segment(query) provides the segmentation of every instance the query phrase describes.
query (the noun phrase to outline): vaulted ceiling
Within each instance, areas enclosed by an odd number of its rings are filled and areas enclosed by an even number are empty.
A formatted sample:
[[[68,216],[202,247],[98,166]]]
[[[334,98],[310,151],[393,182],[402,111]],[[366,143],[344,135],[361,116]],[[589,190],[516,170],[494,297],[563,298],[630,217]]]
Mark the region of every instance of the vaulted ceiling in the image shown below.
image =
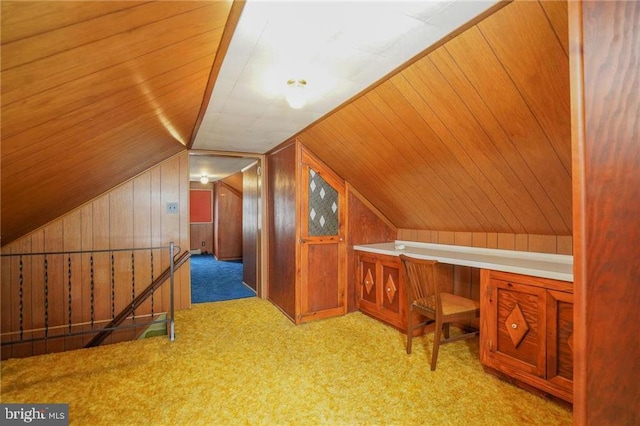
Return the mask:
[[[133,2],[129,1],[63,1],[41,2],[2,1],[1,33],[2,37],[2,164],[2,245],[40,226],[186,148],[192,135],[215,58],[232,5],[230,1]]]
[[[571,153],[567,6],[565,2],[523,2],[510,4],[429,53],[375,88],[299,134],[303,143],[361,192],[399,228],[562,235],[571,235]]]
[[[567,235],[571,233],[571,180],[567,2],[517,2],[511,3],[447,41],[425,51],[400,71],[382,80],[296,135],[300,140],[373,203],[399,228]],[[129,2],[30,2],[2,1],[2,79],[1,228],[3,245],[72,209],[184,149],[193,141],[242,7],[229,1]]]

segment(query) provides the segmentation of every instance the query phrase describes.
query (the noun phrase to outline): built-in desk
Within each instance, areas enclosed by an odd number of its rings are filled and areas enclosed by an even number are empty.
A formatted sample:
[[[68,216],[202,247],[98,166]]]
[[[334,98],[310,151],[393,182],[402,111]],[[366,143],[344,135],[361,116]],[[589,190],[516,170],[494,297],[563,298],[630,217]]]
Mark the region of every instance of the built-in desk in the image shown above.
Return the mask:
[[[519,274],[570,282],[573,282],[573,257],[569,255],[563,255],[483,248],[403,241],[361,245],[355,245],[354,250],[392,256],[397,256],[402,253],[419,258],[438,261],[444,263]]]
[[[355,246],[357,265],[358,306],[361,310],[406,332],[406,297],[398,254],[455,265],[480,269],[480,360],[487,370],[520,385],[525,385],[572,402],[573,351],[573,256],[563,255],[401,241]]]

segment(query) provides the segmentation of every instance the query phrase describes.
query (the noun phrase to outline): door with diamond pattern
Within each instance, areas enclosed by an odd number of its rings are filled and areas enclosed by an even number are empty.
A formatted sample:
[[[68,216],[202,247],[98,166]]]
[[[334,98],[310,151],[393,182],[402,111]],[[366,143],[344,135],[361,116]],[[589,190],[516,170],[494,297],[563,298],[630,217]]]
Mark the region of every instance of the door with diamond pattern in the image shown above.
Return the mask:
[[[346,248],[344,224],[345,220],[345,193],[344,182],[323,164],[303,149],[301,155],[301,167],[299,167],[301,187],[300,219],[300,289],[299,305],[297,323],[346,313]]]

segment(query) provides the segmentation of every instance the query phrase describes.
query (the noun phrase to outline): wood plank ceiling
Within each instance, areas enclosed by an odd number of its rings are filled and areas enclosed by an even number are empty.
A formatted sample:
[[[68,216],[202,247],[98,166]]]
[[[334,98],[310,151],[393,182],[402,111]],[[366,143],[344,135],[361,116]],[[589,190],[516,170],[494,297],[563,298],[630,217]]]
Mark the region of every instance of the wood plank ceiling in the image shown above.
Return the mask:
[[[564,235],[571,235],[571,157],[567,3],[516,1],[458,35],[363,95],[298,134],[301,141],[363,194],[399,228],[432,230]]]
[[[398,228],[413,229],[571,235],[571,169],[567,1],[515,1],[447,42],[298,134],[302,142],[378,207]],[[231,7],[231,1],[121,2],[32,2],[2,1],[2,82],[1,225],[3,245],[78,206],[182,150],[190,140],[205,95],[209,77]]]
[[[79,2],[36,2],[2,1],[1,39],[2,43],[2,119],[1,190],[2,194],[1,223],[3,245],[74,208],[184,149],[192,135],[212,66],[231,7],[231,1],[133,2],[129,1]]]

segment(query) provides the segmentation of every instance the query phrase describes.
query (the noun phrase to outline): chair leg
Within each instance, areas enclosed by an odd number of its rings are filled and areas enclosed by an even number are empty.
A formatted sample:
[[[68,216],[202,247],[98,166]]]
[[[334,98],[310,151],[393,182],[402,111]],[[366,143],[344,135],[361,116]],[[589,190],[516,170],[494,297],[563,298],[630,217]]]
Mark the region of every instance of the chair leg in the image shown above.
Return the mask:
[[[445,339],[448,339],[450,336],[450,325],[449,323],[445,323],[444,326],[444,335]]]
[[[407,341],[406,350],[407,354],[411,354],[412,343],[413,331],[413,323],[412,325],[413,317],[413,304],[411,304],[409,308],[409,313],[407,329]]]
[[[438,352],[442,335],[442,331],[443,323],[438,319],[436,319],[436,324],[434,336],[434,340],[432,354],[431,371],[435,371],[437,362]]]

